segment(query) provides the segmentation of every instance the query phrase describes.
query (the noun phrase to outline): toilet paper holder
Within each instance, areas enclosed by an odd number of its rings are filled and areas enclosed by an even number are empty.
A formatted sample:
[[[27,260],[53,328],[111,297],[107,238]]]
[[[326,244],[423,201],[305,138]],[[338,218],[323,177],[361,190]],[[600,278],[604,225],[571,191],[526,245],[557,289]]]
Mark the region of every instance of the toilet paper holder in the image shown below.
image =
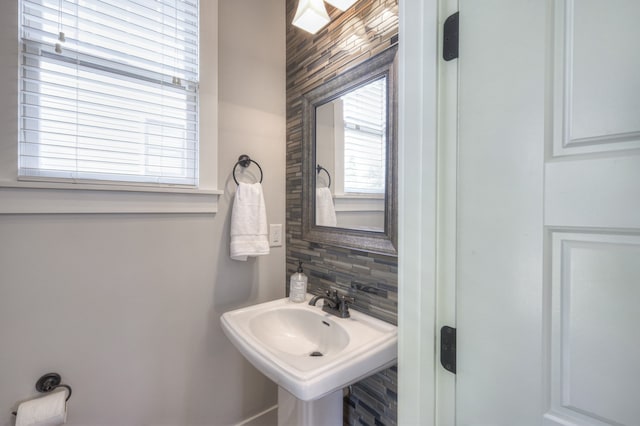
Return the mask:
[[[70,398],[72,393],[72,389],[69,385],[61,383],[61,376],[56,373],[47,373],[38,379],[35,385],[36,390],[41,393],[46,393],[51,392],[56,389],[62,387],[66,388],[68,390],[68,394],[65,401],[68,401]],[[12,415],[17,415],[17,412],[13,412]]]
[[[36,383],[35,387],[38,392],[45,393],[51,392],[57,388],[63,387],[68,390],[68,394],[66,400],[67,402],[70,398],[72,393],[72,388],[68,385],[61,383],[61,376],[56,373],[49,373],[42,376]]]

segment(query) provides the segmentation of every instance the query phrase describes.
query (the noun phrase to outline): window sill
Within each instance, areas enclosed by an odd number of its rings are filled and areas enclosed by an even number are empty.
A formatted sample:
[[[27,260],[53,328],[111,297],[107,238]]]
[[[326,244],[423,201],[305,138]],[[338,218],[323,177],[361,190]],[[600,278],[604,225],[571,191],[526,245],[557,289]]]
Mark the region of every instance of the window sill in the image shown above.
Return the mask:
[[[335,194],[334,197],[336,199],[350,199],[359,200],[357,199],[366,200],[384,200],[385,196],[384,194],[370,194],[361,193],[357,194]]]
[[[384,212],[385,208],[385,203],[384,196],[371,194],[372,195],[335,195],[334,200],[335,212]]]
[[[219,196],[224,192],[219,190],[171,187],[83,184],[66,184],[60,183],[0,181],[0,214],[89,214],[106,213],[110,214],[123,213],[186,213],[213,214],[217,212]]]

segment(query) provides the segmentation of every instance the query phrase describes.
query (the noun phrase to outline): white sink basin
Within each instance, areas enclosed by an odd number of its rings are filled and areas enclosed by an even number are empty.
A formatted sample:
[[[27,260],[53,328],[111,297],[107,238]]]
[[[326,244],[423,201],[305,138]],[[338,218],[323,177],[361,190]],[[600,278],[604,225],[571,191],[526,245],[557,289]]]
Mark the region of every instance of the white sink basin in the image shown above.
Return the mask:
[[[309,294],[305,303],[294,303],[285,298],[228,312],[222,315],[221,322],[223,330],[233,344],[255,367],[272,380],[302,401],[312,401],[347,386],[396,363],[397,355],[397,327],[351,309],[351,318],[343,319],[321,311],[322,300],[315,306],[308,306]]]

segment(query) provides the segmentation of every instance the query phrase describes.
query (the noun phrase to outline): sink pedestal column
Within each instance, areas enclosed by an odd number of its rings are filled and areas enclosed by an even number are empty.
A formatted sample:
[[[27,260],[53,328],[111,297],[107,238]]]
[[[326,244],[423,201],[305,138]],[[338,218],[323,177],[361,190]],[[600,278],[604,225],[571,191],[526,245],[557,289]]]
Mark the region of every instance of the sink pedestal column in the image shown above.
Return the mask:
[[[278,426],[334,426],[343,424],[343,392],[341,389],[330,394],[322,398],[312,401],[303,401],[298,399],[290,393],[281,387],[278,387]]]

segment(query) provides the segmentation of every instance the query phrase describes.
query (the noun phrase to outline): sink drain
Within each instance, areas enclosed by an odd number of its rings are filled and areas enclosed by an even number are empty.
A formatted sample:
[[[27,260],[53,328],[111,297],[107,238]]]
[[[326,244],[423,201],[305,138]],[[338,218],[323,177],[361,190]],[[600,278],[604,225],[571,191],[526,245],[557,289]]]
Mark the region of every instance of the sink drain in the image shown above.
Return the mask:
[[[311,357],[319,357],[324,355],[321,352],[315,351],[310,354]]]

